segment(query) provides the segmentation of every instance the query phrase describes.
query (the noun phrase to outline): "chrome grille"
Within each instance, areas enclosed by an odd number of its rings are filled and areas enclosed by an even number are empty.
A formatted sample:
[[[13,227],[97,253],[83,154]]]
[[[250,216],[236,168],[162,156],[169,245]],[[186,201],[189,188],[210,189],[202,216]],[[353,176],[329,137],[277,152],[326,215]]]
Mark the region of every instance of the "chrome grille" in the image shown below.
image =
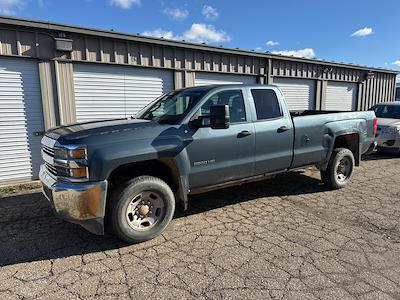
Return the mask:
[[[50,146],[42,145],[43,152],[52,157],[54,157],[54,153],[55,153],[54,149],[49,147]]]
[[[55,142],[54,140],[46,136],[42,139],[42,150],[43,154],[45,154],[53,158],[54,158],[55,150],[53,147]],[[57,168],[50,163],[50,161],[46,161],[45,159],[45,166],[49,173],[55,176],[57,176]]]
[[[46,162],[45,161],[45,165],[47,169],[52,175],[57,176],[57,171],[56,167],[53,166]]]

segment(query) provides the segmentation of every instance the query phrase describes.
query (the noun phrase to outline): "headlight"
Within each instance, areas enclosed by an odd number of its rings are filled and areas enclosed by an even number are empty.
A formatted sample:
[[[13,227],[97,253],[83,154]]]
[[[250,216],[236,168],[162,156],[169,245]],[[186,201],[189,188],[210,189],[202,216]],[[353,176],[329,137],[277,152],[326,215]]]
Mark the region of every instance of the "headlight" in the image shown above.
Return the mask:
[[[58,176],[65,178],[67,180],[85,181],[88,180],[89,176],[87,164],[87,151],[85,146],[65,146],[65,148],[56,148],[54,151],[54,162]]]
[[[71,177],[82,178],[86,178],[88,174],[87,171],[87,167],[83,167],[79,168],[76,168],[70,169],[70,173]]]
[[[60,149],[55,149],[54,156],[55,159],[86,159],[87,155],[86,150],[85,148],[78,148],[74,149],[58,148]]]
[[[87,167],[72,168],[56,167],[57,173],[57,175],[65,178],[78,179],[83,180],[88,178],[88,172]]]

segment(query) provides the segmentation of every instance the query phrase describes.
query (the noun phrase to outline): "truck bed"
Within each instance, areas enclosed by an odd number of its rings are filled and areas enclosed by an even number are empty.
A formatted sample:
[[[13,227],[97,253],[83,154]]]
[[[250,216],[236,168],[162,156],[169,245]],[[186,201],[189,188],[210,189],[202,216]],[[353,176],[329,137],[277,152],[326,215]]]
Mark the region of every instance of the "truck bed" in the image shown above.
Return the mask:
[[[335,139],[335,135],[356,133],[360,135],[360,150],[361,154],[367,151],[372,142],[374,137],[373,132],[373,125],[374,113],[369,111],[335,111],[305,110],[303,111],[290,111],[294,129],[294,136],[292,168],[301,167],[310,163],[319,163],[327,157],[332,145],[332,141]]]
[[[290,113],[291,117],[295,117],[313,115],[329,114],[334,113],[339,113],[350,112],[348,111],[341,111],[323,110],[298,110],[296,111],[290,111]]]

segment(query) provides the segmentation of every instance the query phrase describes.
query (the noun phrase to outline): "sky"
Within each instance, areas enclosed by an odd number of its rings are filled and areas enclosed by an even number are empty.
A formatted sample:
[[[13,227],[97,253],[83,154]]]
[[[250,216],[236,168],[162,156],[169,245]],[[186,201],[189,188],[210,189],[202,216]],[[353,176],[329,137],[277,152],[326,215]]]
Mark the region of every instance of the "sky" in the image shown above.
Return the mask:
[[[400,0],[283,0],[279,1],[259,0],[216,0],[212,1],[200,0],[67,0],[0,0],[0,14],[24,18],[49,21],[94,28],[146,35],[228,47],[306,57],[400,70]]]

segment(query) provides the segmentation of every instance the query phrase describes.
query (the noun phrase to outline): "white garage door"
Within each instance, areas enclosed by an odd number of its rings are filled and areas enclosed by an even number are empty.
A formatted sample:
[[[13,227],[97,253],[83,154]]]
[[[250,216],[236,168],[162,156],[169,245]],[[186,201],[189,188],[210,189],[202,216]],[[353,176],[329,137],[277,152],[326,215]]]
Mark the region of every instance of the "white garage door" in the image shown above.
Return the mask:
[[[83,121],[127,117],[134,115],[141,109],[162,94],[173,89],[173,76],[172,71],[153,69],[149,69],[130,67],[95,65],[88,65],[78,64],[74,66],[74,79],[77,122]]]
[[[41,160],[40,150],[41,146],[41,137],[33,135],[36,132],[43,132],[44,128],[39,78],[38,66],[37,62],[21,59],[15,59],[1,58],[0,61],[0,183],[25,181],[37,178],[38,173]]]
[[[325,110],[331,110],[348,111],[355,110],[356,106],[357,89],[357,85],[355,83],[337,82],[328,82],[326,90],[326,103]]]
[[[289,109],[294,111],[299,110],[311,110],[315,109],[316,83],[314,80],[299,79],[287,78],[273,78],[273,84],[278,86],[281,90],[285,98],[288,105]]]
[[[219,84],[257,84],[257,78],[256,76],[246,75],[224,74],[217,73],[197,72],[195,75],[195,86],[199,86]]]

